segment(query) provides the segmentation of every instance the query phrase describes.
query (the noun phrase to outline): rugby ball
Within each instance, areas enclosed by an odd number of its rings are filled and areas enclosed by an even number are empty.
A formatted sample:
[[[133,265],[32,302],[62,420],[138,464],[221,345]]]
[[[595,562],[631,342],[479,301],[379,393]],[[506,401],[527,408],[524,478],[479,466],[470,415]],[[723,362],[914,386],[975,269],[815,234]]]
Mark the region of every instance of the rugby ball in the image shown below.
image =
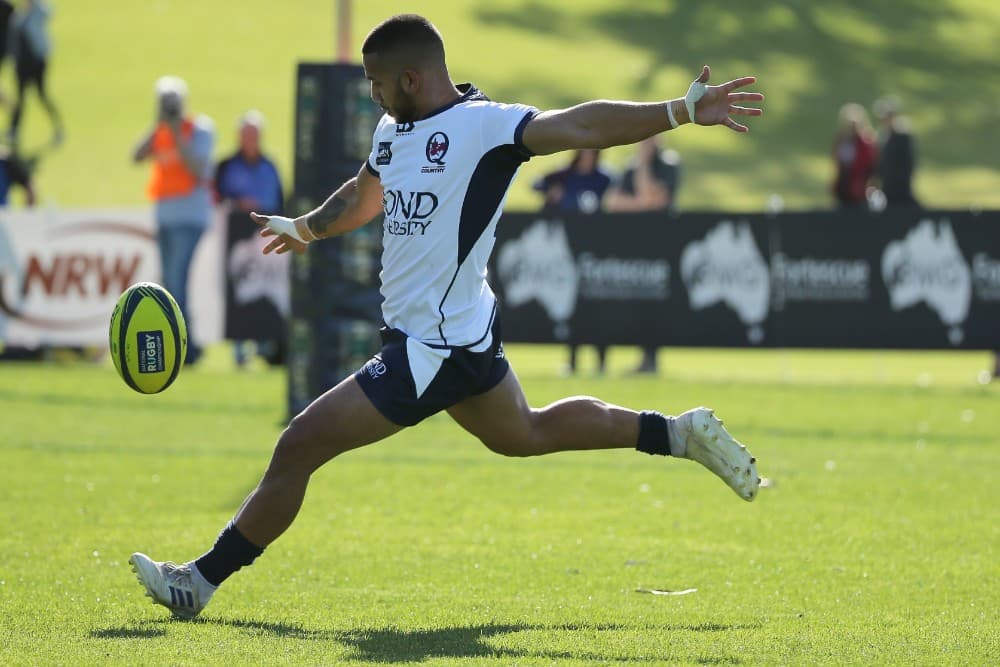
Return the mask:
[[[109,334],[109,345],[115,368],[126,384],[136,391],[145,394],[153,394],[163,391],[176,379],[185,358],[187,347],[187,330],[183,316],[174,298],[160,285],[150,282],[140,282],[131,286],[120,296],[111,318]]]

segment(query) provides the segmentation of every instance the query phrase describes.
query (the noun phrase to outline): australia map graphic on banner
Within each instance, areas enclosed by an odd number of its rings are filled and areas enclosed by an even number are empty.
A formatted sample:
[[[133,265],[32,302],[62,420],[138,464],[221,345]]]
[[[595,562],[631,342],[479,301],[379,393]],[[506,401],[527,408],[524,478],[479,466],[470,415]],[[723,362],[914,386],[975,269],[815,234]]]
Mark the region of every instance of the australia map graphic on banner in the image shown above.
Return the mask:
[[[685,214],[667,219],[652,214],[571,216],[563,220],[546,220],[531,215],[507,214],[500,223],[491,278],[502,305],[505,340],[540,342],[565,340],[568,330],[574,342],[610,344],[931,349],[1000,349],[1000,212],[938,212],[914,210],[873,214],[863,211],[739,215]]]

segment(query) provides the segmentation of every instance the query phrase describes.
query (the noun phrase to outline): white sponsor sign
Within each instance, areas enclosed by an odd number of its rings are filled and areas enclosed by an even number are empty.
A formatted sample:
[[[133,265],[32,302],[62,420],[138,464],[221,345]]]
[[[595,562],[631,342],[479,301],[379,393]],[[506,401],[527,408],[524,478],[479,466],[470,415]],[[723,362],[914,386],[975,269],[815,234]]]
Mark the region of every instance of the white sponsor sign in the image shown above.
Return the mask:
[[[791,257],[781,251],[771,255],[772,305],[773,310],[782,310],[787,301],[832,302],[864,302],[869,299],[872,269],[867,260],[854,258],[835,258]]]
[[[260,299],[269,300],[282,317],[287,318],[290,314],[291,308],[289,270],[290,269],[291,254],[263,254],[263,248],[272,240],[256,234],[235,242],[228,257],[228,275],[233,286],[234,305],[244,306]]]
[[[950,223],[945,219],[936,224],[928,219],[911,228],[903,239],[890,242],[882,254],[882,275],[889,292],[891,307],[897,311],[912,307],[922,302],[938,314],[943,324],[949,327],[948,336],[951,343],[960,344],[964,337],[962,325],[968,316],[972,297],[972,273],[959,247]]]
[[[533,300],[538,301],[551,319],[557,323],[557,337],[567,333],[563,325],[573,316],[579,298],[598,300],[639,300],[662,301],[669,297],[670,263],[664,258],[621,257],[584,252],[574,258],[565,227],[561,221],[538,220],[526,228],[518,239],[507,241],[497,252],[497,269],[504,285],[506,302],[514,308]]]
[[[1000,259],[992,257],[984,252],[979,252],[974,255],[972,263],[972,270],[973,284],[976,297],[985,302],[993,302],[1000,301]]]
[[[60,210],[0,211],[0,339],[7,345],[33,347],[41,345],[106,345],[110,315],[122,290],[139,281],[162,282],[152,211],[148,209],[120,210]],[[224,225],[219,215],[203,236],[195,253],[189,280],[189,303],[193,324],[191,336],[201,344],[221,339],[224,313],[224,287],[222,265]]]
[[[536,299],[555,323],[565,323],[573,314],[577,301],[579,277],[563,223],[541,220],[528,227],[517,240],[507,242],[499,251],[497,257],[497,270],[504,283],[506,301],[512,307],[517,307]]]
[[[762,326],[768,314],[770,299],[770,286],[768,266],[753,237],[749,224],[723,221],[710,230],[703,239],[690,242],[681,253],[680,268],[692,309],[699,310],[721,303],[732,309],[747,328],[748,340],[752,343],[760,343],[765,335]]]

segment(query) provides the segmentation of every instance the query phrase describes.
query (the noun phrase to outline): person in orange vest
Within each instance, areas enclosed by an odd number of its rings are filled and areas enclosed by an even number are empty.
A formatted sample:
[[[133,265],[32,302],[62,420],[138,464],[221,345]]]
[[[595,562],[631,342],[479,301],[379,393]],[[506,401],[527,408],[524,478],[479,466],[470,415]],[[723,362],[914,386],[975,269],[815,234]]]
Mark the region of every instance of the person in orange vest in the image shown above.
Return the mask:
[[[164,286],[176,299],[189,328],[189,342],[186,363],[194,363],[201,354],[191,334],[192,321],[188,307],[187,291],[189,269],[198,242],[210,222],[213,202],[211,183],[214,128],[212,121],[205,115],[193,116],[186,111],[187,84],[179,77],[165,76],[156,81],[156,116],[153,127],[144,135],[134,150],[133,158],[136,163],[150,159],[152,165],[147,186],[147,196],[154,202],[158,244],[160,253]]]

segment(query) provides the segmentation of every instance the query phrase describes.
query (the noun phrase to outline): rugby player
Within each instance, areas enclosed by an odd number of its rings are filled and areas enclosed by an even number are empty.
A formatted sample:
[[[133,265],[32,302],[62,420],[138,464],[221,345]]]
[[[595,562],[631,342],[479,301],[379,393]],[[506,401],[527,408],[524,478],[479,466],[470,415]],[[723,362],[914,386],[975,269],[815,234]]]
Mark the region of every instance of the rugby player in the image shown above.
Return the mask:
[[[315,400],[290,422],[279,438],[264,476],[206,554],[183,564],[156,561],[138,552],[129,561],[152,600],[185,619],[197,616],[224,580],[253,561],[294,522],[312,473],[343,452],[375,443],[442,410],[492,451],[506,456],[527,457],[565,451],[619,448],[694,460],[717,475],[744,500],[753,501],[760,486],[754,459],[707,408],[694,408],[675,417],[652,411],[639,412],[585,396],[570,397],[540,408],[531,408],[502,350],[498,304],[485,275],[506,193],[520,165],[531,157],[569,150],[631,144],[687,124],[719,125],[741,133],[749,129],[733,117],[761,115],[761,109],[742,105],[763,100],[761,93],[738,91],[756,80],[747,76],[719,85],[708,85],[710,70],[706,65],[683,97],[663,102],[591,101],[566,109],[542,111],[527,105],[493,102],[472,84],[455,84],[449,76],[442,37],[431,23],[418,15],[398,15],[373,28],[362,46],[363,63],[373,99],[385,112],[374,133],[370,156],[359,172],[316,209],[296,219],[253,214],[269,241],[263,252],[303,252],[308,244],[352,231],[384,212],[382,274],[383,348],[357,372]]]

